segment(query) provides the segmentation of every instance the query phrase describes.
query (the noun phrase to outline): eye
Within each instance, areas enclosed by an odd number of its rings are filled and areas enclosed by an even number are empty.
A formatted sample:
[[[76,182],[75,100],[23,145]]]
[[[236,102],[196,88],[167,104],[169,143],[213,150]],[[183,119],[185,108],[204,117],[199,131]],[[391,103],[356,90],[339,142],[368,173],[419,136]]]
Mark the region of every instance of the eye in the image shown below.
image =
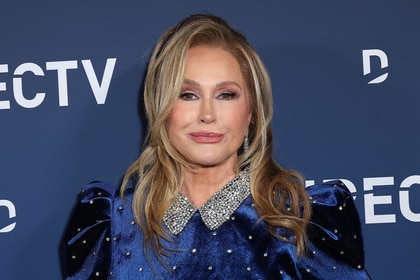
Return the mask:
[[[184,92],[180,94],[180,98],[183,100],[189,101],[190,100],[194,100],[198,99],[197,95],[195,93],[191,92]]]
[[[237,95],[236,93],[232,92],[223,92],[217,96],[218,99],[222,99],[227,100],[234,99]]]

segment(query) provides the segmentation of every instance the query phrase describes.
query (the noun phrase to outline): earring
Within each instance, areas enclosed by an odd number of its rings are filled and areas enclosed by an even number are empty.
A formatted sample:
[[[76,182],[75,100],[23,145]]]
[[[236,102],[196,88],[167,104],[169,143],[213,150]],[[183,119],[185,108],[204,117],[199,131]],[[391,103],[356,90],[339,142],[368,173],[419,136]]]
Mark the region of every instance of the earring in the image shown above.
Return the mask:
[[[245,135],[243,145],[243,150],[245,154],[249,149],[249,143],[248,134],[248,130]]]

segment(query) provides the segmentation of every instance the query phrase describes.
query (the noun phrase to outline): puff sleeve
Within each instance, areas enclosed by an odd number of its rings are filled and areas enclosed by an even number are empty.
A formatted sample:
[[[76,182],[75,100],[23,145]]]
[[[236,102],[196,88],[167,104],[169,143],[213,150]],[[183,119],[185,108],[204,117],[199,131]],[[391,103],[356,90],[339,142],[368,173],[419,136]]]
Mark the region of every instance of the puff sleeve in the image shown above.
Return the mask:
[[[310,243],[309,254],[313,256],[306,259],[306,265],[313,267],[311,274],[319,274],[317,279],[338,279],[335,277],[340,277],[340,279],[371,279],[364,269],[364,250],[360,219],[351,194],[344,184],[340,181],[331,181],[320,185],[315,185],[307,188],[307,192],[312,205],[312,216],[310,224],[308,228],[308,236]]]
[[[114,187],[108,184],[100,182],[93,182],[84,188],[79,196],[77,204],[70,219],[68,227],[65,233],[65,239],[67,279],[90,279],[94,276],[103,280],[108,273],[111,263],[111,218],[115,191]]]

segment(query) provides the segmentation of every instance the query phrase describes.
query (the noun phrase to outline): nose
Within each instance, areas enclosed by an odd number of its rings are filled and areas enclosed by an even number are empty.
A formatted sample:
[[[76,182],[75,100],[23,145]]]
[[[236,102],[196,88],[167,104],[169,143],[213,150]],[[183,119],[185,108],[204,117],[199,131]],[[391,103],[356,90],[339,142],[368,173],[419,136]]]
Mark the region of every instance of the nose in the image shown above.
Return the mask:
[[[213,100],[210,100],[206,98],[203,98],[201,103],[200,106],[199,118],[198,120],[199,122],[208,124],[213,122],[216,120],[214,104],[213,105]]]

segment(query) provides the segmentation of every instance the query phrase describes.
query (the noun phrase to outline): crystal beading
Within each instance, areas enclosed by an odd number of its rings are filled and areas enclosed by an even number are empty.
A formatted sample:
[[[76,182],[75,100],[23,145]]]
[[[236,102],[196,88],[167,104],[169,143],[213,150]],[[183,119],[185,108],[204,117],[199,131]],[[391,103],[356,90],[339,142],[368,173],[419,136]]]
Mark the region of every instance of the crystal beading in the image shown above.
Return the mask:
[[[170,232],[175,235],[181,233],[185,226],[196,211],[199,211],[202,219],[205,224],[210,230],[214,230],[218,228],[227,221],[232,214],[250,194],[249,179],[249,174],[248,170],[244,170],[240,172],[241,173],[228,183],[219,191],[212,196],[204,205],[199,208],[194,207],[183,194],[179,193],[175,202],[173,203],[165,214],[163,220]]]

